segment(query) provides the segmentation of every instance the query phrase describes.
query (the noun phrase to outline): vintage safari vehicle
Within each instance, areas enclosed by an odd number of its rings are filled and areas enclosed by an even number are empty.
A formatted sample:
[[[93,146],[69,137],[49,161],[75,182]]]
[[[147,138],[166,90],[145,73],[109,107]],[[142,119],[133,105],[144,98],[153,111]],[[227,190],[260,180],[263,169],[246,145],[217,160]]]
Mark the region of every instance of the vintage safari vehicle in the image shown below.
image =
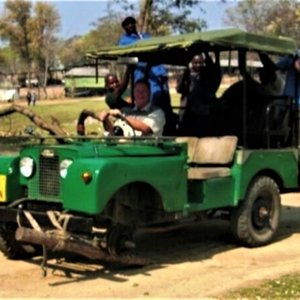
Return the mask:
[[[42,246],[44,250],[72,252],[94,259],[139,265],[147,263],[146,259],[132,255],[131,250],[135,247],[134,238],[136,231],[149,227],[167,227],[188,220],[197,220],[217,215],[227,218],[231,225],[231,230],[238,243],[250,247],[262,246],[271,242],[275,237],[280,221],[280,194],[299,189],[299,163],[297,118],[294,100],[280,95],[272,96],[259,112],[251,109],[251,103],[256,101],[251,94],[246,80],[242,80],[240,95],[232,99],[227,97],[226,101],[220,97],[213,123],[221,122],[220,131],[210,136],[155,137],[138,137],[126,138],[110,136],[101,138],[77,137],[62,140],[56,145],[45,142],[23,148],[18,155],[0,156],[0,249],[9,258],[19,258]],[[293,55],[297,47],[293,40],[253,34],[234,29],[228,29],[145,40],[132,45],[102,50],[87,54],[92,60],[128,58],[133,57],[150,64],[187,65],[193,55],[200,52],[224,52],[237,51],[242,64],[248,52],[275,55]],[[242,68],[242,78],[247,78],[246,68]],[[223,130],[229,123],[228,130]]]

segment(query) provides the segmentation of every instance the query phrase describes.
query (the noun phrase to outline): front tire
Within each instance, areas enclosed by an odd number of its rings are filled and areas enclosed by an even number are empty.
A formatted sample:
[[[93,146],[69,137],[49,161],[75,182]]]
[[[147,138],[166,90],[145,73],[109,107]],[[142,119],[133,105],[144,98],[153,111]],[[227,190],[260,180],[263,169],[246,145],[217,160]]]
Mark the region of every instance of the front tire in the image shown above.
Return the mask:
[[[244,245],[250,247],[256,247],[265,245],[271,242],[277,232],[279,224],[281,205],[279,189],[275,181],[269,177],[261,176],[256,178],[250,186],[244,200],[232,211],[230,223],[232,232],[236,239]]]
[[[108,231],[107,238],[107,245],[108,253],[111,255],[116,256],[123,255],[129,252],[128,244],[130,245],[134,245],[133,240],[133,233],[129,228],[119,225],[115,225]]]
[[[15,260],[20,259],[24,259],[32,257],[40,253],[41,253],[41,251],[40,247],[32,245],[19,243],[15,238],[15,232],[17,227],[12,224],[4,224],[0,223],[0,250],[7,258]]]

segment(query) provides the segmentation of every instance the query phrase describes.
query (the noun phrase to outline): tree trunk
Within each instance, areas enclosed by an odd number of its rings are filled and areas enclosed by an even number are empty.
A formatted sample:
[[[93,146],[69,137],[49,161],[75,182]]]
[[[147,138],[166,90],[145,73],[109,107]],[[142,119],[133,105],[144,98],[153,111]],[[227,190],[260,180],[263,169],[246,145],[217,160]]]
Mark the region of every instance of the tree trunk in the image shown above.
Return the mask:
[[[45,60],[44,65],[45,63],[44,67],[43,80],[43,88],[45,95],[45,99],[48,99],[47,89],[47,85],[48,71],[48,65],[49,67],[48,61],[48,57],[46,57]]]
[[[149,26],[151,19],[151,13],[153,5],[153,0],[141,0],[140,3],[140,15],[138,23],[139,30],[143,32],[148,32],[149,30]]]
[[[94,246],[91,241],[86,240],[82,239],[77,239],[69,235],[64,232],[58,230],[54,230],[46,232],[34,230],[29,228],[19,227],[16,231],[15,236],[16,240],[34,244],[43,245],[48,249],[52,251],[65,251],[78,254],[88,258],[93,259],[101,260],[114,263],[119,263],[131,265],[138,265],[142,266],[150,264],[152,262],[148,259],[131,255],[115,256],[110,255],[99,247]]]

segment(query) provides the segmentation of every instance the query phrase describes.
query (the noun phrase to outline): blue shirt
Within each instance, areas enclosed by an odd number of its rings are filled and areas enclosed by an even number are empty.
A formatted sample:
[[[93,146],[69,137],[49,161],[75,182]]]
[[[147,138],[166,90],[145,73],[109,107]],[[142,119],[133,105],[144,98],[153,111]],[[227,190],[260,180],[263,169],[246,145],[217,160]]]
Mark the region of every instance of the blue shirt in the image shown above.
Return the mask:
[[[139,40],[143,39],[147,39],[151,37],[150,35],[146,33],[142,33],[134,34],[135,33],[130,34],[124,33],[120,38],[118,42],[118,45],[128,45],[134,43]]]
[[[151,92],[151,96],[150,100],[152,103],[161,107],[165,110],[164,104],[159,103],[162,96],[161,93],[164,93],[164,96],[169,95],[168,78],[168,74],[166,68],[162,65],[158,65],[152,67],[149,72],[149,80]],[[142,39],[148,39],[151,37],[148,33],[128,34],[126,33],[121,36],[119,40],[118,45],[128,45],[136,42]],[[145,77],[145,73],[147,65],[146,63],[142,62],[138,63],[134,72],[134,80],[135,82]]]
[[[286,71],[286,77],[284,89],[283,94],[289,96],[293,97],[297,102],[300,107],[300,85],[299,76],[294,68],[293,63],[294,65],[294,57],[290,56],[284,56],[286,57],[282,57],[277,63],[276,65],[279,71]]]

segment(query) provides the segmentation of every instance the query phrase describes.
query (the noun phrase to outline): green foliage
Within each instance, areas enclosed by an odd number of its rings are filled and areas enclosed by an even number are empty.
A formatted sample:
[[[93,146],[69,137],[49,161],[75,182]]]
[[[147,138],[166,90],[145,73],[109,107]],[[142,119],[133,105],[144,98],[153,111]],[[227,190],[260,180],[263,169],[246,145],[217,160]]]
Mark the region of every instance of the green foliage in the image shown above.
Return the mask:
[[[86,62],[85,58],[85,54],[88,46],[85,42],[84,38],[83,38],[79,36],[75,36],[65,41],[61,41],[61,45],[58,48],[59,58],[62,63],[67,69],[70,67],[78,65],[82,65]]]
[[[115,3],[122,6],[127,15],[132,15],[137,16],[137,11],[140,12],[140,18],[142,18],[139,23],[142,24],[143,31],[147,31],[154,35],[164,35],[174,33],[183,33],[200,31],[206,28],[207,26],[205,21],[201,19],[192,19],[191,16],[192,9],[198,9],[203,12],[204,12],[201,8],[201,2],[196,0],[163,0],[159,1],[147,0],[141,1],[143,7],[139,10],[130,1],[118,0],[114,0]],[[146,11],[142,12],[144,7]]]
[[[107,15],[99,19],[91,25],[95,26],[89,33],[83,36],[76,36],[63,42],[60,48],[60,59],[67,69],[68,68],[74,66],[78,66],[87,63],[85,56],[86,52],[97,49],[112,46],[117,44],[119,38],[123,31],[121,27],[121,17],[117,14],[109,10]]]
[[[296,0],[275,0],[271,1],[259,0],[246,0],[244,1],[239,1],[236,7],[231,8],[226,11],[226,17],[225,22],[229,25],[247,30],[247,31],[257,33],[263,33],[278,36],[290,36],[299,42],[300,36],[300,3]]]
[[[19,66],[20,68],[20,63],[18,55],[10,48],[12,47],[2,47],[4,48],[0,48],[0,68],[4,74],[5,73],[13,74],[17,73],[18,69]],[[17,82],[13,82],[13,85],[17,85]]]
[[[86,63],[85,55],[87,51],[116,45],[120,36],[123,32],[121,25],[122,17],[116,12],[110,9],[108,5],[107,14],[103,17],[102,17],[97,20],[92,24],[94,28],[87,34],[83,36],[75,36],[70,39],[63,42],[60,48],[60,59],[63,64],[68,68],[69,67],[82,65]]]
[[[55,50],[54,35],[58,30],[60,23],[60,19],[57,11],[50,5],[46,3],[37,2],[34,7],[34,15],[31,20],[31,32],[33,36],[31,45],[33,56],[36,62],[38,73],[39,82],[46,86],[47,78],[47,72],[50,65],[54,63],[55,57]]]
[[[256,287],[251,288],[247,288],[232,292],[221,298],[224,299],[282,299],[300,299],[300,274],[294,274],[292,275],[287,275],[275,280],[271,280],[264,283]]]
[[[266,28],[266,32],[271,33],[275,35],[290,36],[299,41],[300,35],[300,5],[299,1],[293,0],[286,1],[282,0],[276,2],[272,9],[269,11],[267,20],[268,24]]]
[[[98,19],[96,23],[93,24],[95,28],[91,31],[84,37],[84,41],[86,45],[88,45],[89,49],[97,49],[117,45],[118,40],[123,32],[121,25],[121,20],[119,15],[109,12],[110,13],[106,16]]]
[[[54,46],[54,36],[58,29],[60,22],[60,18],[57,12],[52,5],[42,2],[35,2],[33,7],[32,2],[25,0],[16,0],[14,1],[6,0],[3,13],[0,17],[0,35],[2,40],[8,42],[10,48],[19,59],[13,61],[19,63],[18,73],[26,72],[29,79],[31,76],[32,67],[34,66],[36,71],[34,75],[39,77],[40,81],[46,84],[46,73],[51,62],[54,58],[55,47]],[[10,60],[6,59],[6,64],[12,64]],[[22,71],[23,64],[24,62],[24,68]]]
[[[31,2],[23,0],[17,0],[13,1],[6,1],[4,14],[0,20],[0,32],[2,39],[9,41],[10,45],[14,51],[20,55],[24,59],[28,61],[31,59],[29,48],[29,44],[31,43],[30,26],[30,22]]]
[[[184,33],[200,31],[206,28],[207,26],[205,21],[200,19],[192,19],[191,17],[192,9],[199,9],[201,12],[201,2],[199,5],[199,1],[189,0],[178,0],[176,1],[163,0],[159,1],[153,1],[152,10],[149,25],[150,32],[152,32],[156,35],[161,35],[171,33]]]

